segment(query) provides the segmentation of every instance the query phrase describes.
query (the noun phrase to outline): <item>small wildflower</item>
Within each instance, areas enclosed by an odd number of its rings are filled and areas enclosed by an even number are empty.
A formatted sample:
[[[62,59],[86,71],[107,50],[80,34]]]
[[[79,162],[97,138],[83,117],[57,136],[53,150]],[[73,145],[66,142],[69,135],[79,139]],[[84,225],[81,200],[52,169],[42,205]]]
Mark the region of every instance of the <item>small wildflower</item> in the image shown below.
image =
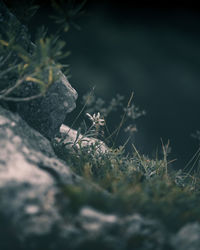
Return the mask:
[[[86,114],[93,123],[93,125],[95,125],[104,126],[105,124],[105,120],[104,119],[100,117],[100,113],[98,112],[97,114],[89,115],[91,114],[87,113]]]

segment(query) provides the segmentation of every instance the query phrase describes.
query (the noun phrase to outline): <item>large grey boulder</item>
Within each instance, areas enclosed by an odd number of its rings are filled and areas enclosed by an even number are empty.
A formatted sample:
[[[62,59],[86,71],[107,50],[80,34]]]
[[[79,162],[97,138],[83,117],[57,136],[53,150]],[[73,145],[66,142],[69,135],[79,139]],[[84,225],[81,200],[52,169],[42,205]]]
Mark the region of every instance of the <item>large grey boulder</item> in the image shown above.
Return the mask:
[[[64,122],[67,113],[71,112],[76,106],[77,93],[74,88],[73,89],[66,77],[62,72],[60,72],[57,81],[53,83],[48,89],[45,96],[28,102],[17,102],[16,107],[17,111],[24,120],[31,126],[37,130],[42,134],[49,139],[52,139],[59,130],[60,126]],[[1,0],[0,2],[0,27],[3,34],[8,28],[12,27],[16,33],[15,41],[27,51],[30,52],[34,46],[30,39],[29,33],[27,31],[26,27],[22,25],[12,13],[5,6]],[[18,91],[18,97],[24,97],[31,96],[35,95],[38,91],[38,86],[34,83],[30,82],[22,85]],[[10,60],[16,60],[16,58],[11,57]],[[0,90],[2,88],[7,86],[0,86]],[[8,81],[3,81],[1,85],[5,82],[8,83]]]
[[[1,221],[0,226],[0,249],[41,249],[43,245],[44,249],[51,249],[51,245],[56,242],[59,232],[59,227],[62,223],[57,204],[57,196],[59,192],[60,186],[64,185],[80,183],[80,179],[74,174],[69,169],[64,163],[57,159],[52,149],[49,141],[36,131],[30,128],[18,115],[4,109],[0,105],[0,217]],[[46,240],[53,234],[54,238]],[[44,247],[42,241],[46,245]]]

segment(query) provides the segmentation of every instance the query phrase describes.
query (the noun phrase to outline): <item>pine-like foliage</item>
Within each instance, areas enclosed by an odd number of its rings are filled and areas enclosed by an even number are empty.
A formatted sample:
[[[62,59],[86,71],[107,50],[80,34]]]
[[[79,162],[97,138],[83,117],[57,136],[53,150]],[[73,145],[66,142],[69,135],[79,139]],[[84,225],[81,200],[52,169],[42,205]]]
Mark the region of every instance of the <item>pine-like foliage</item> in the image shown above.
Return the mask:
[[[60,62],[60,60],[67,56],[70,52],[63,52],[65,46],[65,42],[58,39],[58,37],[52,36],[47,36],[47,33],[44,28],[40,28],[36,37],[34,43],[31,42],[26,29],[14,16],[5,12],[5,14],[1,7],[0,32],[0,100],[17,101],[27,101],[44,95],[49,86],[57,80],[59,76],[60,69],[64,67]],[[21,96],[21,92],[20,87],[31,82],[35,84],[38,91],[32,96]]]

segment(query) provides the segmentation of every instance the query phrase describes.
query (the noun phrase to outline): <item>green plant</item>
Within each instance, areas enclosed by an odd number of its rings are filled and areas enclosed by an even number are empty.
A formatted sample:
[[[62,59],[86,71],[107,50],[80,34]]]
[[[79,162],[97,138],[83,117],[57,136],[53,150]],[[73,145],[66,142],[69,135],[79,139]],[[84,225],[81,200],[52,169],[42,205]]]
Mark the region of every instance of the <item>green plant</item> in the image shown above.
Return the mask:
[[[44,96],[47,90],[60,76],[60,70],[64,71],[65,74],[68,74],[68,65],[61,63],[61,61],[69,55],[69,51],[66,52],[65,45],[66,44],[63,40],[58,39],[59,35],[48,35],[46,29],[42,27],[38,29],[34,43],[32,43],[28,34],[27,28],[20,23],[17,19],[6,12],[2,12],[2,17],[0,21],[0,97],[0,101],[29,101]],[[7,1],[12,11],[21,17],[19,12],[23,9],[29,15],[25,17],[26,21],[29,19],[35,14],[39,7],[39,5],[35,5],[33,1],[27,2],[23,4],[23,8],[19,8],[23,2],[17,4]],[[23,93],[23,90],[26,86],[33,87],[32,96]],[[2,2],[2,8],[5,9],[5,7]],[[76,12],[74,14],[75,17]]]
[[[169,143],[161,145],[163,153],[162,158],[151,159],[147,156],[140,153],[134,145],[132,145],[132,151],[128,155],[125,150],[126,143],[120,147],[116,147],[116,141],[120,131],[124,129],[131,134],[135,132],[135,120],[145,113],[132,104],[133,93],[124,108],[124,97],[118,95],[112,99],[108,104],[100,98],[95,99],[91,94],[84,97],[84,105],[78,115],[80,117],[87,112],[90,121],[83,122],[82,129],[78,130],[77,135],[72,146],[79,145],[79,149],[73,154],[70,152],[62,156],[73,171],[84,178],[89,187],[78,185],[62,185],[60,192],[61,206],[64,214],[69,217],[70,213],[76,214],[82,206],[91,206],[104,212],[117,214],[121,216],[129,215],[135,213],[139,213],[147,217],[157,219],[162,222],[170,232],[176,231],[187,222],[200,221],[200,177],[199,172],[192,171],[193,167],[199,160],[199,149],[186,167],[191,166],[190,171],[183,170],[175,171],[170,164],[173,162],[168,160],[169,148]],[[63,51],[65,43],[54,37],[48,37],[44,30],[38,34],[35,41],[35,45],[27,43],[29,39],[25,30],[21,30],[18,21],[13,22],[9,19],[4,26],[0,25],[0,70],[0,100],[19,101],[27,101],[44,95],[46,90],[57,78],[60,70],[64,66],[59,62],[63,57],[62,49]],[[96,150],[101,144],[97,139],[95,144],[88,145],[83,147],[82,144],[86,137],[90,137],[100,138],[110,142],[111,147],[103,153]],[[119,123],[111,134],[107,125],[112,112],[118,111],[119,108],[122,111]],[[37,90],[34,96],[21,96],[20,87],[33,84]],[[57,19],[63,30],[68,30],[68,20],[65,16]],[[24,39],[16,40],[18,32],[21,32],[19,37]],[[79,118],[75,118],[73,124],[74,125]],[[67,204],[66,209],[63,204]]]
[[[29,51],[20,44],[16,39],[17,35],[14,28],[12,24],[8,23],[7,29],[3,32],[1,32],[0,39],[0,66],[1,70],[0,79],[0,100],[13,101],[28,101],[40,97],[44,95],[47,89],[52,83],[56,81],[59,76],[60,69],[65,66],[58,62],[63,58],[69,54],[62,52],[65,42],[61,41],[56,37],[47,37],[43,29],[38,32],[37,38],[33,46],[33,43]],[[29,83],[30,82],[34,83],[38,87],[38,92],[34,96],[30,96],[22,97],[18,96],[20,87],[21,86]]]
[[[80,26],[76,23],[76,19],[84,13],[83,8],[86,2],[86,0],[81,1],[78,5],[75,1],[71,0],[66,1],[62,0],[54,1],[56,0],[51,0],[51,4],[54,10],[55,14],[50,16],[55,22],[55,23],[59,25],[59,32],[62,31],[66,32],[69,30],[70,26],[72,26],[79,30],[80,30]]]
[[[151,159],[145,155],[140,154],[135,145],[132,145],[132,152],[127,155],[125,151],[125,145],[118,147],[111,147],[105,152],[100,153],[96,150],[100,141],[96,141],[96,145],[90,145],[79,148],[74,155],[70,153],[65,155],[64,159],[74,171],[92,184],[99,186],[100,190],[93,189],[89,191],[83,188],[75,188],[68,186],[65,187],[63,193],[72,200],[72,210],[76,207],[76,211],[81,207],[87,205],[108,213],[113,213],[124,216],[135,213],[139,213],[147,217],[161,221],[170,232],[175,232],[187,223],[195,221],[200,221],[200,216],[199,212],[200,206],[200,177],[198,173],[187,172],[184,170],[173,170],[173,160],[169,160],[170,148],[169,141],[165,144],[161,139],[162,157]],[[123,127],[128,108],[132,99],[130,98],[126,107],[121,109],[124,111],[120,123],[117,129]],[[90,136],[91,128],[93,126],[94,132],[91,136],[96,136],[95,132],[95,127],[96,123],[94,121],[97,115],[93,116],[89,115],[89,118],[92,122],[92,126],[88,128],[85,135]],[[91,108],[95,106],[95,100],[92,100]],[[102,125],[106,125],[106,118],[104,120]],[[86,104],[90,96],[85,99]],[[98,118],[102,119],[99,113]],[[106,190],[107,195],[103,195]],[[83,114],[84,109],[80,110]],[[100,109],[101,113],[104,110]]]
[[[91,114],[95,113],[100,112],[102,116],[106,121],[107,122],[112,114],[116,112],[119,113],[123,114],[121,118],[121,126],[120,124],[112,134],[108,131],[109,140],[112,136],[115,136],[115,141],[116,139],[116,132],[117,134],[123,125],[123,130],[131,136],[137,131],[136,124],[135,126],[135,121],[142,116],[143,116],[147,113],[143,110],[140,110],[132,101],[133,97],[133,93],[131,93],[131,95],[126,106],[124,106],[124,101],[125,97],[119,94],[112,98],[108,103],[103,100],[103,99],[99,97],[97,98],[95,95],[94,91],[91,91],[87,93],[82,97],[82,103],[84,103],[86,107],[85,108],[86,112]]]
[[[200,207],[200,201],[199,197],[200,191],[200,178],[196,175],[189,175],[183,171],[176,171],[168,167],[166,172],[166,167],[171,163],[167,161],[164,151],[163,159],[158,159],[152,160],[145,156],[140,154],[134,150],[132,155],[126,156],[122,147],[115,149],[111,149],[103,154],[97,154],[95,147],[90,147],[90,154],[87,148],[82,148],[77,154],[71,155],[66,155],[66,160],[75,172],[83,177],[92,183],[98,184],[102,189],[110,193],[109,197],[100,196],[101,191],[89,192],[80,188],[78,193],[70,189],[70,195],[75,196],[79,207],[83,205],[91,205],[98,209],[112,213],[124,214],[139,213],[151,218],[158,219],[163,222],[166,227],[171,231],[176,231],[186,223],[200,219],[199,211]],[[67,185],[65,191],[68,190]]]

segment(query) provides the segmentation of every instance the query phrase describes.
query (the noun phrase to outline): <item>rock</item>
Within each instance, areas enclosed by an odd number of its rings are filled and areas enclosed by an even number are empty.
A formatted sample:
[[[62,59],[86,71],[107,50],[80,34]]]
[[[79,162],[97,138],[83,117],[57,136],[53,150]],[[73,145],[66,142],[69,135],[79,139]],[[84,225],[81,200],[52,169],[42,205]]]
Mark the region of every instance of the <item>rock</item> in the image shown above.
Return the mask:
[[[191,223],[186,225],[180,229],[178,233],[174,236],[172,238],[172,246],[173,246],[175,250],[199,250],[200,248],[200,225],[197,221],[196,223]]]
[[[79,201],[75,211],[72,204],[77,204],[77,198],[62,191],[68,186],[73,187],[76,193],[77,188],[84,191],[87,197],[88,193],[95,195],[95,200],[101,193],[101,199],[105,202],[113,197],[96,186],[77,176],[60,160],[56,157],[48,139],[44,137],[38,132],[28,126],[19,115],[4,109],[0,105],[0,219],[0,249],[8,250],[59,250],[80,250],[85,249],[126,250],[132,249],[143,250],[163,250],[166,239],[166,234],[162,227],[157,221],[148,219],[136,214],[128,216],[115,214],[115,208],[112,213],[105,213],[89,206],[85,202]]]
[[[56,151],[60,153],[75,153],[80,150],[85,149],[90,155],[92,147],[99,156],[109,150],[103,142],[94,138],[89,138],[62,124],[66,114],[74,109],[77,93],[71,86],[64,75],[60,71],[60,79],[49,87],[45,97],[26,103],[18,103],[16,114],[0,106],[0,249],[5,250],[81,250],[85,249],[108,250],[127,250],[131,249],[144,250],[159,250],[164,249],[165,239],[165,232],[162,227],[157,221],[148,219],[136,214],[129,216],[115,214],[115,206],[112,213],[105,213],[89,206],[90,200],[89,196],[96,195],[92,198],[98,205],[100,193],[104,202],[113,197],[102,189],[74,174],[64,162],[57,158],[48,139],[52,139],[60,129],[60,133],[54,141]],[[8,10],[0,0],[0,22],[1,28],[8,24],[15,25],[17,32],[17,39],[28,52],[32,45],[26,30]],[[26,87],[22,86],[22,95],[31,95],[35,93],[34,83],[26,83]],[[83,192],[73,195],[66,191],[67,187],[77,191],[77,187]],[[182,232],[177,235],[179,241],[173,240],[175,248],[181,241]],[[196,235],[193,241],[198,243],[199,231],[195,228]],[[84,196],[79,198],[84,192]],[[75,205],[76,209],[72,210]]]
[[[104,231],[106,227],[107,228],[115,226],[118,220],[117,216],[115,215],[107,215],[100,212],[94,210],[94,209],[87,207],[85,207],[81,209],[80,213],[80,217],[79,219],[83,229],[90,233],[94,234],[102,231],[102,228]]]
[[[154,220],[150,220],[143,217],[138,214],[134,214],[128,217],[124,216],[118,216],[114,214],[108,214],[100,212],[90,207],[84,207],[80,210],[79,215],[76,216],[74,225],[70,227],[66,227],[63,231],[65,232],[65,237],[71,238],[75,239],[70,242],[69,249],[73,250],[82,249],[98,249],[127,250],[131,249],[144,250],[164,250],[166,239],[166,233],[160,223]]]
[[[163,227],[158,221],[150,219],[145,218],[142,216],[138,214],[134,214],[131,216],[125,217],[122,222],[122,224],[124,228],[124,238],[126,242],[126,249],[135,249],[139,250],[139,249],[143,250],[147,249],[158,250],[163,249],[166,239],[166,233]]]
[[[0,105],[0,201],[0,217],[1,221],[0,228],[0,249],[42,249],[42,242],[44,241],[46,245],[43,249],[51,249],[50,246],[56,242],[59,231],[54,232],[55,228],[59,227],[62,223],[57,204],[57,197],[60,185],[75,184],[81,180],[74,175],[66,165],[57,159],[52,149],[49,141],[36,131],[30,128],[18,115],[4,109]],[[53,234],[55,239],[46,239]],[[19,247],[23,244],[23,248]]]
[[[94,138],[90,138],[78,133],[78,131],[71,128],[66,125],[62,124],[60,128],[60,133],[58,134],[57,135],[53,141],[53,145],[56,152],[61,158],[65,158],[67,154],[72,153],[77,153],[80,149],[81,148],[82,150],[85,149],[87,150],[87,153],[91,153],[91,147],[95,149],[95,150],[98,155],[103,154],[104,154],[109,151],[109,149],[104,142],[98,139]]]
[[[66,117],[67,113],[71,112],[76,106],[77,93],[71,86],[68,81],[64,74],[60,73],[60,78],[57,82],[53,83],[47,91],[46,95],[42,98],[36,99],[25,104],[23,103],[17,103],[18,112],[25,121],[31,126],[37,130],[42,134],[49,139],[53,139],[58,132],[60,127],[64,121]],[[30,92],[31,88],[27,90]]]
[[[49,139],[51,139],[55,136],[66,117],[66,114],[72,111],[76,106],[77,92],[72,87],[68,81],[65,75],[60,72],[59,76],[57,81],[53,83],[48,89],[45,96],[25,103],[23,102],[17,102],[16,107],[17,111],[24,120],[31,126],[42,134]],[[6,7],[1,0],[0,5],[0,27],[5,31],[7,26],[12,27],[16,32],[16,43],[19,43],[26,51],[30,52],[33,47],[34,46],[29,37],[27,30],[17,19]],[[35,83],[29,82],[19,88],[18,93],[18,97],[23,97],[32,96],[36,94],[38,90],[38,87]],[[11,60],[15,60],[13,57]]]
[[[81,233],[79,239],[77,239],[77,241],[79,245],[79,249],[89,249],[93,247],[93,248],[98,249],[111,249],[116,250],[121,248],[120,238],[116,237],[119,230],[119,220],[117,216],[113,214],[106,214],[98,211],[90,207],[83,207],[80,211],[78,218],[77,217],[77,222],[80,226],[82,232]]]

